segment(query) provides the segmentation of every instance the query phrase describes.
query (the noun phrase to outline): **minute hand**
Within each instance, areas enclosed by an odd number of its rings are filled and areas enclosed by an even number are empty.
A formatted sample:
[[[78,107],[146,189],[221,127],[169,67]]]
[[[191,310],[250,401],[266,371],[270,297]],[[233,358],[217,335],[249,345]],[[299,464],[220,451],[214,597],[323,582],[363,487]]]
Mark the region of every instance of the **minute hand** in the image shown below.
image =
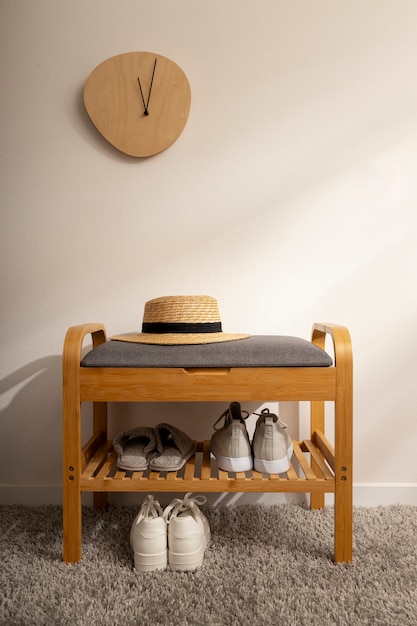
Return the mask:
[[[155,72],[157,60],[157,58],[155,58],[152,75],[148,95],[147,102],[145,103],[143,92],[141,85],[140,79],[138,76],[137,78],[140,91],[144,108],[144,115],[147,116],[149,115],[149,110],[148,110],[151,93],[152,89]]]

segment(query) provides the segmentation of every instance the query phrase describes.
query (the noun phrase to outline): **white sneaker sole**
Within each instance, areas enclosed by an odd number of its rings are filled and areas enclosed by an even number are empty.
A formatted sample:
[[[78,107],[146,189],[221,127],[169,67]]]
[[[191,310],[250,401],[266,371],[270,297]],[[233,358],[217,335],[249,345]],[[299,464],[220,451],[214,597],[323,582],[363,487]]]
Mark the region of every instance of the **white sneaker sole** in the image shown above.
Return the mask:
[[[240,457],[236,458],[219,455],[216,453],[215,449],[212,448],[211,452],[217,461],[218,468],[230,472],[242,472],[251,470],[253,467],[253,463],[252,456],[244,457]]]
[[[167,568],[168,563],[167,550],[164,550],[163,552],[155,554],[146,554],[135,552],[134,555],[134,561],[135,569],[140,570],[138,571],[146,572],[163,569]]]
[[[287,455],[283,458],[270,461],[256,458],[254,458],[254,466],[255,470],[262,473],[275,474],[284,473],[289,469],[290,465],[290,460],[292,456],[293,452],[293,448],[292,443],[287,451]]]

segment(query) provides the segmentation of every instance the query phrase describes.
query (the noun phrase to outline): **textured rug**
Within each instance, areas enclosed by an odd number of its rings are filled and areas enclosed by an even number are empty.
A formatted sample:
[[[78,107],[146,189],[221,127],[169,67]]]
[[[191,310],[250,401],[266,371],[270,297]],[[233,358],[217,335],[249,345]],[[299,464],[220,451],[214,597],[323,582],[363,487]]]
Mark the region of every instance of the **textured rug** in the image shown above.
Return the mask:
[[[200,570],[183,573],[168,570],[143,574],[134,570],[128,532],[137,510],[129,506],[113,507],[106,511],[83,510],[83,558],[80,563],[67,565],[61,561],[62,540],[60,507],[0,507],[0,621],[1,625],[106,626],[124,625],[215,626],[304,626],[335,624],[339,626],[370,625],[417,626],[417,507],[398,506],[354,509],[354,561],[350,564],[333,564],[332,510],[310,511],[298,505],[274,505],[226,506],[205,509],[213,535]]]

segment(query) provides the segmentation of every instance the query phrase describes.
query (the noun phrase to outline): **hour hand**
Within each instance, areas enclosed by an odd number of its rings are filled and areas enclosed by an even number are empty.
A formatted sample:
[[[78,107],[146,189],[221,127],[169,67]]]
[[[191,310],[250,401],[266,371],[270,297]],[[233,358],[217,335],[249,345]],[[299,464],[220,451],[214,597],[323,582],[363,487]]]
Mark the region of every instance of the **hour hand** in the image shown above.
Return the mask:
[[[148,109],[147,108],[147,104],[146,106],[145,101],[142,88],[141,85],[140,79],[141,78],[137,77],[138,84],[144,108],[144,114],[145,116],[149,115]]]

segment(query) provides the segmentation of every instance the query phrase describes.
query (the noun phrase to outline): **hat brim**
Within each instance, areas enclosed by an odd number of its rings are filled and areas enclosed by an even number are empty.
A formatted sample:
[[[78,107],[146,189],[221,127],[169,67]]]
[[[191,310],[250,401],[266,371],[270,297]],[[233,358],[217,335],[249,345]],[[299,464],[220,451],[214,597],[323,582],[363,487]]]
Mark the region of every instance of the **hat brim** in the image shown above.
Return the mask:
[[[222,332],[216,333],[196,333],[182,334],[176,333],[158,334],[144,333],[119,335],[110,337],[112,340],[129,342],[156,345],[181,345],[204,344],[217,343],[245,339],[251,336],[248,334],[230,334]]]

